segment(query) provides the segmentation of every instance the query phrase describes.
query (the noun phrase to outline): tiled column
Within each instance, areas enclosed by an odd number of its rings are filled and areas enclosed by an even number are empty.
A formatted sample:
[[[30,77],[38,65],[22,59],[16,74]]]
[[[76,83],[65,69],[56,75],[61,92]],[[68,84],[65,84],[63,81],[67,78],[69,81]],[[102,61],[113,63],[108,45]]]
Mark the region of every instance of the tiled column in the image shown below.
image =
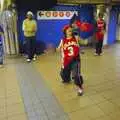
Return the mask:
[[[107,9],[106,7],[105,19],[104,17],[106,24],[106,32],[105,32],[103,45],[106,46],[107,44],[108,39],[107,41],[108,36],[107,38],[108,34],[108,27],[110,16],[110,7],[108,7]]]

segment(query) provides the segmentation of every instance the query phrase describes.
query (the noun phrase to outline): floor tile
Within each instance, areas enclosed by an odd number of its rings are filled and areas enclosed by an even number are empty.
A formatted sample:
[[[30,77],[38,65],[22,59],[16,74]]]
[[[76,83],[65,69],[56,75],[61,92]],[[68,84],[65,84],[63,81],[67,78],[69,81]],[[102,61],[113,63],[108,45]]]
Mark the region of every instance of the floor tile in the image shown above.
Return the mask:
[[[7,118],[7,120],[28,120],[27,115],[25,114],[17,114],[19,115],[14,115]]]
[[[24,107],[23,103],[19,103],[21,104],[16,104],[8,105],[7,108],[7,115],[8,117],[13,115],[16,116],[14,115],[25,113]]]

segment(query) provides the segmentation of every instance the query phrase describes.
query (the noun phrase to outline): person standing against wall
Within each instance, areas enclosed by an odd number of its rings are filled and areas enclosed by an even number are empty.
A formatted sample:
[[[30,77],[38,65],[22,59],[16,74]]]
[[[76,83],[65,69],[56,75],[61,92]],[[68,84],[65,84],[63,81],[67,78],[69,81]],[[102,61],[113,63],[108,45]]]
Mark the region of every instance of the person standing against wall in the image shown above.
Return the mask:
[[[99,16],[97,17],[99,17],[97,21],[96,22],[96,34],[95,32],[96,36],[96,50],[95,55],[102,55],[103,39],[104,41],[105,26],[106,28],[105,22],[103,18],[103,14],[101,13],[99,13]]]
[[[23,22],[23,27],[22,25],[23,29],[26,43],[26,48],[27,58],[27,62],[31,62],[31,60],[36,60],[35,56],[36,48],[36,39],[37,25],[36,20],[33,19],[33,13],[30,11],[27,12],[27,17]]]
[[[3,30],[1,24],[0,26],[0,69],[3,65],[4,58],[3,49],[3,39],[2,38],[3,34]]]

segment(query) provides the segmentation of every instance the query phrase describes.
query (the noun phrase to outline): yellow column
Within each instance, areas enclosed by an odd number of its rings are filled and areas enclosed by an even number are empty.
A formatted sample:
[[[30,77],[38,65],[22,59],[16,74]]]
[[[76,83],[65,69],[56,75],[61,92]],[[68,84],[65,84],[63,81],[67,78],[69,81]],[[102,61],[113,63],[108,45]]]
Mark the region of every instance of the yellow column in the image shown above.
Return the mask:
[[[4,4],[4,0],[0,0],[0,11],[3,11]]]

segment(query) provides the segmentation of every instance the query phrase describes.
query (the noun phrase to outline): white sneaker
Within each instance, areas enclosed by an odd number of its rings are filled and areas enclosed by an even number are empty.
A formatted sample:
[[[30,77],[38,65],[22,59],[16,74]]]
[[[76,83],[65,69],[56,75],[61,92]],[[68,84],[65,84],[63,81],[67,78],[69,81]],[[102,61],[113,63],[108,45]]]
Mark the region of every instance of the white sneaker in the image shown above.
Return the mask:
[[[36,61],[36,58],[34,56],[33,61]]]
[[[0,68],[4,67],[2,66],[4,65],[0,64]]]
[[[79,88],[78,91],[78,96],[82,96],[83,94],[83,89]]]
[[[99,55],[102,56],[104,53],[103,52]]]
[[[99,54],[95,53],[93,54],[96,56]]]
[[[28,59],[27,58],[27,62],[30,62],[32,60]]]

